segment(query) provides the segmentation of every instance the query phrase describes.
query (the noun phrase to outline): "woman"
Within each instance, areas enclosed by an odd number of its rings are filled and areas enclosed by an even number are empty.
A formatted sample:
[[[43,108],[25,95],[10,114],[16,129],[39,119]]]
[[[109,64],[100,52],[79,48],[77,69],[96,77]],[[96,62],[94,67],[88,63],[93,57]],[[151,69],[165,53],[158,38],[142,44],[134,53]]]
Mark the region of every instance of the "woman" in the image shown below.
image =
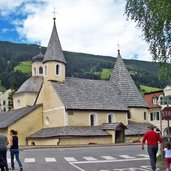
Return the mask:
[[[10,149],[11,163],[11,169],[14,170],[15,170],[14,163],[14,154],[16,158],[16,160],[20,168],[20,171],[23,171],[22,164],[19,158],[19,151],[18,138],[17,133],[18,135],[17,131],[13,130],[10,130],[10,136],[11,134],[10,141]]]

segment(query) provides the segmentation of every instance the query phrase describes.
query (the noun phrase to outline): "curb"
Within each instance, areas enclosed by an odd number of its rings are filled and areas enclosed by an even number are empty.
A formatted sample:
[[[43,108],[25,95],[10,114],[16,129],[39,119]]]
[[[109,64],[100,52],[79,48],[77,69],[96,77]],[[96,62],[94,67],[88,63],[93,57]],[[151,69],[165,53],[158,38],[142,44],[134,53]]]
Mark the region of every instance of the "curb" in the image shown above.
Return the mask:
[[[125,146],[138,145],[142,145],[139,143],[120,143],[116,144],[96,144],[80,145],[74,145],[60,146],[50,145],[44,146],[46,145],[38,146],[34,145],[36,146],[20,146],[20,150],[25,150],[34,149],[38,149],[53,148],[80,148],[95,147],[103,147],[118,146]]]

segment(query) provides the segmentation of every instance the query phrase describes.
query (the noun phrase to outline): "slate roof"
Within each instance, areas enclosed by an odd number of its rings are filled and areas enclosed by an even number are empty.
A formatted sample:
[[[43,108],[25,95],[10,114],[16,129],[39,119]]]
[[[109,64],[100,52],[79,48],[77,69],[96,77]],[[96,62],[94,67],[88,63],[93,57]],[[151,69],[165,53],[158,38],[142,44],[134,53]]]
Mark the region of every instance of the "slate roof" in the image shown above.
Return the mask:
[[[141,123],[130,121],[128,121],[128,123],[127,128],[129,128],[125,130],[125,134],[126,136],[131,135],[144,135],[145,132],[147,132],[147,127],[150,126],[157,127],[152,124],[148,123]]]
[[[116,122],[114,123],[105,123],[101,125],[101,128],[104,130],[117,130],[121,128],[123,129],[127,129],[127,127],[121,122]]]
[[[66,137],[73,136],[78,137],[78,136],[82,137],[86,137],[101,136],[111,136],[106,132],[102,130],[100,126],[67,126],[63,127],[59,127],[49,128],[44,128],[34,133],[28,137],[26,138],[42,138],[59,137]]]
[[[18,109],[9,111],[7,112],[0,112],[0,128],[6,128],[10,125],[14,123],[31,112],[40,106],[41,105],[33,105],[35,106],[31,106]]]
[[[47,62],[48,61],[53,61],[64,62],[62,63],[66,64],[66,62],[61,46],[58,35],[55,21],[54,19],[54,24],[52,32],[48,45],[43,61],[43,63]]]
[[[148,108],[149,107],[146,103],[139,91],[129,73],[124,63],[120,54],[120,52],[118,49],[118,57],[111,75],[110,80],[109,80],[111,84],[115,85],[119,89],[121,94],[120,94],[122,99],[128,107],[144,107]]]
[[[70,109],[99,110],[108,110],[123,111],[127,111],[128,109],[121,99],[118,90],[113,87],[109,84],[109,81],[95,80],[84,79],[76,78],[66,78],[65,83],[61,84],[57,82],[51,82],[56,92],[60,97],[66,109]]]
[[[40,51],[40,53],[32,58],[32,63],[37,62],[42,62],[44,58],[44,53],[43,55]]]
[[[41,76],[34,76],[30,78],[25,81],[20,87],[15,94],[22,93],[31,93],[29,92],[33,93],[37,93],[39,92],[43,82],[43,77]]]

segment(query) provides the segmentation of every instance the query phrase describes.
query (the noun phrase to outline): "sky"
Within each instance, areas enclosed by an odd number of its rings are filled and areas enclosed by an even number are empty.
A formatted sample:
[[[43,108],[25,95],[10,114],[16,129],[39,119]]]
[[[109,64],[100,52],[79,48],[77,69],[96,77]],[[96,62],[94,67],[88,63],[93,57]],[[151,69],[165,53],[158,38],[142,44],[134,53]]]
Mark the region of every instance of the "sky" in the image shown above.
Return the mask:
[[[0,0],[0,41],[8,41],[16,43],[35,44],[40,44],[43,46],[47,47],[52,30],[53,24],[54,11],[56,11],[55,18],[56,16],[56,22],[58,33],[63,50],[68,51],[77,52],[116,57],[118,48],[120,49],[122,58],[127,59],[133,59],[147,61],[152,61],[152,57],[148,49],[148,44],[143,39],[141,28],[136,27],[136,23],[126,18],[128,17],[124,14],[125,8],[126,0]]]

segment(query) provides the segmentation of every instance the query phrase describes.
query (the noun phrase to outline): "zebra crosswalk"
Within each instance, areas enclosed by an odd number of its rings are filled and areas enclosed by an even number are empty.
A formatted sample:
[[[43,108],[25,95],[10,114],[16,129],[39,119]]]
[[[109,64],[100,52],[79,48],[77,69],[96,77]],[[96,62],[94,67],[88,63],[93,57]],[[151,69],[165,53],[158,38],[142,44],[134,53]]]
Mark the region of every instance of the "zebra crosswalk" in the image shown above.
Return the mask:
[[[83,156],[78,158],[71,156],[69,156],[63,157],[64,160],[68,162],[72,162],[87,161],[100,161],[105,160],[107,161],[114,160],[118,161],[116,160],[129,159],[145,159],[145,160],[149,158],[148,155],[144,154],[138,154],[133,156],[129,155],[124,154],[126,155],[110,156]],[[28,158],[24,158],[21,160],[25,163],[34,163],[41,159],[40,158],[30,157],[31,158],[26,157]],[[53,162],[57,162],[57,158],[52,156],[53,157],[44,157],[43,160],[47,163]],[[10,158],[8,158],[8,163],[10,163]]]

